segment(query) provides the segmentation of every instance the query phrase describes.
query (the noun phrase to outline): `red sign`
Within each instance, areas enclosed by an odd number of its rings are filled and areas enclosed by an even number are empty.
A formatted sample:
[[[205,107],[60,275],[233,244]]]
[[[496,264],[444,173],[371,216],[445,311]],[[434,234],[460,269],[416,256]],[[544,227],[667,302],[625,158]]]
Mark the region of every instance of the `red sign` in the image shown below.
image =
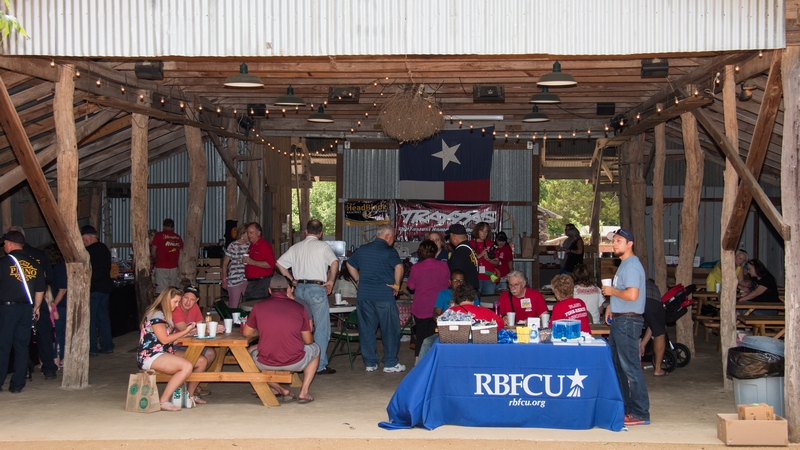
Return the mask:
[[[411,202],[403,200],[395,200],[396,209],[395,218],[395,225],[396,241],[406,241],[423,240],[426,232],[435,231],[444,234],[451,224],[463,224],[469,234],[474,226],[480,222],[487,222],[492,230],[500,230],[502,218],[502,203],[458,204],[452,204],[425,202]]]

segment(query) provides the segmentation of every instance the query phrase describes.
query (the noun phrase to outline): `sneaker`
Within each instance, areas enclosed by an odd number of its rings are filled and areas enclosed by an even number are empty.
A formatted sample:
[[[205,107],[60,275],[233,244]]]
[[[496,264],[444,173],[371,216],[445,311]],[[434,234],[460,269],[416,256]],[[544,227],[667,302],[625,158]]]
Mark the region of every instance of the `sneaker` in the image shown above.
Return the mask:
[[[404,365],[398,363],[398,364],[392,367],[384,367],[383,371],[387,373],[393,373],[404,372],[406,368]]]
[[[630,414],[626,414],[628,415],[625,415],[624,424],[625,426],[642,425],[648,425],[650,424],[650,420],[640,419]]]
[[[376,366],[366,366],[366,372],[373,372],[377,370],[378,368],[377,364]]]

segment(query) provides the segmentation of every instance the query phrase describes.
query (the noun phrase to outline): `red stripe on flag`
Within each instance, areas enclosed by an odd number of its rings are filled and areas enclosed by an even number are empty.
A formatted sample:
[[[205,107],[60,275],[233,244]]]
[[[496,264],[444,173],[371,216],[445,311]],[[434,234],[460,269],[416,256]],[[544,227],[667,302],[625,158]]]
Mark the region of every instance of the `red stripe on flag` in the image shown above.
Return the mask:
[[[490,179],[483,180],[461,181],[444,181],[444,200],[449,201],[486,201],[490,200]]]

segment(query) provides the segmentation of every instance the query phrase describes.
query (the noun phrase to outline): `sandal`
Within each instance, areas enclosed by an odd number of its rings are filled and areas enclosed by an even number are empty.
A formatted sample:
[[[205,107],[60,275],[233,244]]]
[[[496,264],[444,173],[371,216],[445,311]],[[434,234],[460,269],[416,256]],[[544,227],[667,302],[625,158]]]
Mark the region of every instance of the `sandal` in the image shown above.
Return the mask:
[[[314,401],[314,399],[313,397],[310,397],[306,398],[298,398],[298,404],[306,404],[310,403]]]
[[[192,395],[192,399],[195,404],[205,404],[208,402],[195,394],[193,397]]]
[[[172,404],[172,402],[160,402],[160,410],[163,411],[180,411],[181,407]]]
[[[298,400],[298,397],[290,393],[287,395],[281,395],[278,400],[282,403],[289,403]]]
[[[195,395],[202,396],[208,396],[212,394],[212,392],[208,390],[198,387],[195,391]]]

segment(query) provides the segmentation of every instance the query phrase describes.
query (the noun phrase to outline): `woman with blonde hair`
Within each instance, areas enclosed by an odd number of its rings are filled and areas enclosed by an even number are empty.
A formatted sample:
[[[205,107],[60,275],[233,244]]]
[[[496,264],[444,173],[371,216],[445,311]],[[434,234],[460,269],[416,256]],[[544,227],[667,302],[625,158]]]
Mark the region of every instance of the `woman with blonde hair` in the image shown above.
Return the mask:
[[[140,340],[138,350],[137,362],[140,369],[147,370],[153,370],[172,375],[160,397],[160,407],[162,411],[176,411],[182,408],[171,403],[173,392],[181,386],[193,371],[204,372],[209,364],[205,356],[200,356],[194,366],[188,361],[182,357],[184,351],[174,352],[173,343],[193,332],[195,328],[195,323],[189,323],[184,331],[178,331],[174,328],[172,313],[179,305],[182,295],[181,291],[175,288],[168,288],[163,291],[149,307],[146,311],[140,327]],[[190,382],[187,388],[187,392],[194,392],[198,382]],[[201,404],[207,402],[195,396],[194,401]]]

